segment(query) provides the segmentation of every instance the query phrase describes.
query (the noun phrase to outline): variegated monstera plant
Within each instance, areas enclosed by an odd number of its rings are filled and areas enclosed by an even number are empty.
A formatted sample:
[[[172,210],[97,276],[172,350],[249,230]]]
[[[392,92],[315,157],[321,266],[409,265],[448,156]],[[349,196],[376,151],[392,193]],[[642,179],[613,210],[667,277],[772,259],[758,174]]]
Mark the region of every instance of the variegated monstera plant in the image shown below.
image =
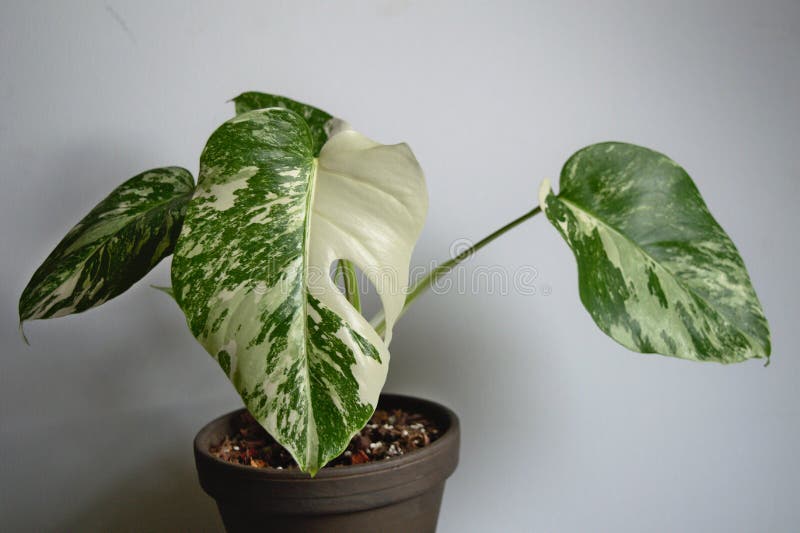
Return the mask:
[[[392,327],[409,304],[432,283],[464,258],[515,226],[543,211],[572,249],[577,258],[581,300],[600,328],[624,346],[639,352],[726,363],[770,356],[769,328],[741,258],[731,240],[712,217],[687,172],[666,156],[642,147],[620,143],[600,143],[580,150],[564,164],[558,195],[544,181],[536,207],[437,268],[409,288],[409,265],[412,249],[423,227],[428,202],[423,173],[407,145],[379,145],[322,110],[281,97],[247,92],[235,99],[236,116],[213,132],[201,155],[198,184],[187,169],[168,167],[147,171],[120,185],[71,230],[35,273],[19,300],[20,322],[66,315],[95,307],[125,291],[173,251],[171,293],[186,316],[190,329],[231,380],[254,417],[293,455],[302,470],[313,474],[338,454],[371,417],[386,376]],[[368,322],[361,314],[356,265],[377,288],[384,311]],[[329,274],[334,266],[342,291]]]

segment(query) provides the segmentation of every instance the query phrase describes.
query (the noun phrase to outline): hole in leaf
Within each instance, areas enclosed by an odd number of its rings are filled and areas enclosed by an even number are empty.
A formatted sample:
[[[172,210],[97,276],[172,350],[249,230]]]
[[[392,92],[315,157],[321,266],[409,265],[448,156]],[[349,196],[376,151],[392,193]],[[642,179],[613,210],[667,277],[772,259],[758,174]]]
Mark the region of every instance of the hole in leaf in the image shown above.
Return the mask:
[[[358,290],[357,294],[362,316],[368,321],[383,309],[380,297],[375,286],[364,273],[361,269],[351,262],[347,262],[352,270],[350,275],[340,264],[338,260],[331,264],[330,274],[335,286],[347,297],[346,286],[346,280],[355,280]],[[354,288],[349,283],[350,291],[355,292]],[[350,302],[352,306],[354,302]]]

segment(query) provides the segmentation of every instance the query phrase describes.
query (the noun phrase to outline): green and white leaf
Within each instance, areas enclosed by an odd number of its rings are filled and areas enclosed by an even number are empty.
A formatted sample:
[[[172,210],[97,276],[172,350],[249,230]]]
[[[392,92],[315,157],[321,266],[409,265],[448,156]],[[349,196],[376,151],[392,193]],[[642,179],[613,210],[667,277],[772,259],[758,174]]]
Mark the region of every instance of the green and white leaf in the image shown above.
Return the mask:
[[[176,167],[166,167],[146,171],[123,183],[101,202],[66,235],[35,273],[23,292],[19,304],[20,321],[57,317],[83,311],[101,304],[125,291],[148,272],[162,259],[171,253],[179,234],[186,208],[195,187],[190,171]]]
[[[411,252],[423,225],[427,207],[427,194],[421,169],[407,145],[382,146],[349,129],[337,130],[315,158],[313,136],[304,119],[290,110],[275,108],[246,112],[225,123],[211,136],[202,154],[198,189],[190,205],[173,261],[172,276],[176,299],[186,314],[191,331],[219,363],[241,395],[251,413],[294,457],[303,470],[313,473],[343,451],[352,436],[370,419],[385,379],[389,358],[387,346],[392,326],[403,306]],[[330,265],[338,259],[348,259],[358,266],[378,289],[387,317],[386,343],[348,302],[330,278]]]
[[[687,359],[728,363],[770,356],[770,336],[767,322],[744,265],[732,241],[711,215],[692,180],[682,168],[666,156],[642,147],[621,143],[601,143],[582,149],[569,159],[561,172],[558,197],[545,182],[539,195],[541,207],[574,252],[578,265],[581,300],[601,330],[631,350],[668,355]]]
[[[312,139],[314,156],[318,156],[321,149],[331,134],[331,129],[337,120],[328,113],[315,107],[282,96],[258,92],[245,92],[233,99],[236,115],[259,109],[278,107],[288,109],[303,117],[309,129]]]

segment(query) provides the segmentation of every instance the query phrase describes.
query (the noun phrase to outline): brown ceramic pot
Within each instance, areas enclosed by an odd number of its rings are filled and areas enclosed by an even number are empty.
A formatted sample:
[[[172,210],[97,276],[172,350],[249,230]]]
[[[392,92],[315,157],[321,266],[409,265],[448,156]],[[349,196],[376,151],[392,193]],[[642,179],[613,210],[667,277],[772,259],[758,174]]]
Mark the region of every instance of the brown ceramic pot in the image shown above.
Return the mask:
[[[441,428],[441,437],[427,447],[384,461],[359,465],[324,468],[312,479],[307,474],[294,470],[259,469],[230,463],[217,459],[209,453],[210,447],[218,444],[231,432],[235,418],[241,410],[230,413],[211,422],[199,432],[194,442],[195,456],[201,487],[216,500],[227,531],[231,533],[256,531],[293,532],[421,532],[434,532],[446,479],[452,474],[458,462],[459,442],[459,420],[451,410],[434,402],[400,395],[382,394],[378,406],[384,409],[401,408],[409,412],[424,414]]]

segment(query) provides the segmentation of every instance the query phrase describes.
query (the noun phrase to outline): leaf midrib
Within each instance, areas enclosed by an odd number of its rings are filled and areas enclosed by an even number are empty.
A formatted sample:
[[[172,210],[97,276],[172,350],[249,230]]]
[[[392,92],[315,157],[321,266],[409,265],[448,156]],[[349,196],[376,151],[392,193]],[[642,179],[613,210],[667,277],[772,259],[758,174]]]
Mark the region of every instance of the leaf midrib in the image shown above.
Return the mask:
[[[730,325],[734,324],[728,315],[716,307],[711,305],[707,299],[690,288],[678,277],[670,270],[659,261],[658,261],[636,242],[614,226],[606,222],[592,211],[584,208],[565,198],[563,198],[559,195],[553,195],[556,199],[593,218],[600,224],[629,243],[637,249],[655,265],[666,273],[686,292],[700,300],[712,309]],[[741,330],[738,326],[735,328],[752,339],[749,333]]]
[[[312,158],[312,164],[309,175],[309,183],[306,194],[306,216],[303,241],[303,265],[302,269],[303,279],[303,312],[302,319],[303,323],[304,355],[306,382],[307,420],[306,429],[306,467],[310,462],[311,449],[309,437],[309,432],[312,421],[316,432],[316,423],[314,419],[314,414],[311,395],[311,373],[308,341],[309,337],[308,326],[308,293],[307,282],[309,258],[311,222],[313,207],[314,192],[316,183],[318,163],[318,158]]]

